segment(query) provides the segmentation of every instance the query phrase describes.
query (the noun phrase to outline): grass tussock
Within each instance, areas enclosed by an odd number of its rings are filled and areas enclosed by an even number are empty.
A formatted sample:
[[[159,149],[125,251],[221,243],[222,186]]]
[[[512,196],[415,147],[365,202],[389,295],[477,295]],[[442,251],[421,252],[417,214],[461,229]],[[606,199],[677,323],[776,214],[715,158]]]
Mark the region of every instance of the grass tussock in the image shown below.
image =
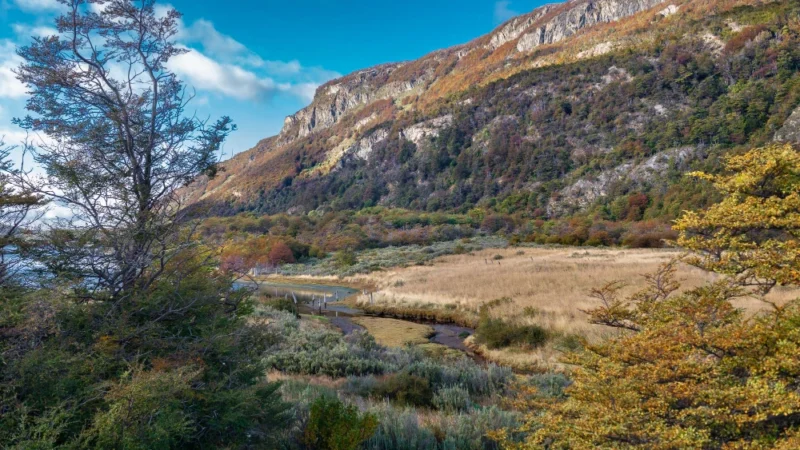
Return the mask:
[[[402,347],[408,345],[416,345],[429,343],[429,339],[434,333],[433,328],[429,326],[406,321],[388,318],[361,317],[353,318],[353,322],[364,327],[369,334],[373,336],[378,344],[389,347]]]

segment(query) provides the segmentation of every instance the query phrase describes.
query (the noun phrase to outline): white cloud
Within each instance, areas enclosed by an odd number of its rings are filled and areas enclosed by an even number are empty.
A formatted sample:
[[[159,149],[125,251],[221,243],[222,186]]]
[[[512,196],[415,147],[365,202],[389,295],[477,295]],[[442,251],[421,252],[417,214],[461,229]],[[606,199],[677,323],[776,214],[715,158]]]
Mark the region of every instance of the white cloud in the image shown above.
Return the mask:
[[[14,0],[14,2],[20,9],[29,12],[56,11],[62,9],[63,5],[56,0]]]
[[[103,4],[94,3],[90,3],[89,5],[89,9],[93,12],[97,14],[101,14],[108,6],[107,2]]]
[[[298,60],[287,61],[265,60],[250,50],[243,44],[230,36],[220,33],[210,21],[203,19],[199,19],[187,27],[183,23],[179,24],[179,32],[178,39],[185,44],[199,44],[205,54],[221,62],[240,65],[253,68],[259,68],[271,75],[283,76],[298,75],[305,70]]]
[[[26,24],[16,23],[11,26],[18,38],[27,39],[31,37],[46,37],[54,35],[58,35],[58,31],[54,28],[46,26],[35,26]]]
[[[286,62],[282,61],[270,61],[260,60],[260,67],[262,67],[269,73],[280,75],[300,74],[305,68],[296,60]]]
[[[2,40],[0,43],[0,98],[9,98],[18,99],[27,96],[27,89],[25,85],[18,80],[13,72],[20,64],[22,60],[16,53],[14,43],[8,40]]]
[[[174,57],[170,64],[170,68],[187,79],[196,88],[214,91],[241,99],[263,98],[277,92],[284,92],[301,98],[306,101],[311,101],[318,86],[326,81],[342,76],[338,73],[318,67],[305,67],[297,60],[286,61],[266,60],[232,37],[219,32],[211,21],[200,19],[188,26],[180,21],[177,39],[188,48],[195,44],[203,50],[191,49],[190,53]],[[156,15],[165,16],[171,5],[156,5]]]
[[[44,142],[53,142],[48,138],[43,139],[37,134],[28,134],[23,130],[18,128],[14,129],[0,129],[0,141],[7,149],[11,148],[10,159],[15,166],[19,166],[22,161],[23,153],[23,146],[26,142],[32,145],[40,145]],[[35,165],[28,154],[25,163],[28,168],[36,166]]]
[[[46,210],[41,220],[45,222],[51,221],[59,219],[68,219],[74,216],[75,214],[73,210],[67,206],[54,202],[46,206]]]
[[[173,57],[168,64],[169,68],[177,74],[186,78],[195,88],[205,90],[214,91],[222,94],[240,99],[259,99],[278,91],[289,92],[292,87],[289,83],[277,83],[271,78],[261,78],[252,72],[235,65],[220,63],[191,48],[187,53]]]
[[[331,79],[341,77],[339,73],[319,67],[305,67],[297,60],[284,61],[264,59],[231,36],[219,32],[210,20],[200,19],[188,26],[179,20],[177,41],[190,52],[171,58],[168,67],[195,88],[242,100],[254,100],[266,98],[279,92],[298,97],[306,101],[311,101],[318,86]],[[27,96],[27,88],[17,80],[12,71],[22,61],[14,52],[14,47],[10,40],[0,41],[0,98],[10,98],[19,99]],[[12,25],[15,34],[22,40],[33,36],[48,36],[58,32],[50,27],[17,23]],[[13,0],[21,9],[43,12],[60,9],[57,0]],[[156,16],[163,17],[173,7],[167,3],[156,3]],[[89,3],[91,10],[100,14],[104,8],[95,3]],[[119,71],[111,69],[115,77],[120,75]]]
[[[194,105],[199,106],[206,106],[210,104],[210,100],[208,96],[200,96],[193,99]]]
[[[314,98],[316,91],[320,84],[314,83],[301,83],[291,87],[291,92],[306,101],[311,102]]]
[[[242,44],[231,37],[218,32],[212,23],[204,19],[198,19],[189,27],[183,26],[180,28],[178,39],[186,43],[200,43],[206,53],[216,58],[223,59],[230,59],[235,57],[250,56],[260,59],[257,55],[252,55],[250,51]]]
[[[279,82],[269,77],[262,77],[237,65],[220,63],[198,51],[190,48],[187,53],[173,57],[168,65],[171,70],[188,81],[196,89],[216,92],[225,95],[244,100],[256,100],[266,98],[276,93],[288,93],[309,102],[313,100],[316,90],[320,84],[315,82],[301,82],[297,83]],[[199,100],[208,104],[208,98],[201,96]]]
[[[171,10],[175,9],[171,4],[167,3],[157,3],[154,7],[154,12],[157,18],[163,18],[167,16],[167,13]]]
[[[510,8],[511,2],[512,1],[504,0],[501,1],[496,1],[494,7],[494,19],[496,23],[501,23],[511,19],[521,14],[520,13]]]
[[[26,133],[24,131],[17,129],[18,130],[0,129],[0,140],[4,145],[9,147],[14,146],[19,146],[25,141],[26,137]]]

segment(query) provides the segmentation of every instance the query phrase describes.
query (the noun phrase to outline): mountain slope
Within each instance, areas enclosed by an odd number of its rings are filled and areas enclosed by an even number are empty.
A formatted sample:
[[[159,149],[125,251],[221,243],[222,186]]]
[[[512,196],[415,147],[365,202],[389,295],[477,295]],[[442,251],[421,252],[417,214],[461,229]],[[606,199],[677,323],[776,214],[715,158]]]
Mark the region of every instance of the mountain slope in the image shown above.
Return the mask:
[[[224,172],[213,180],[200,180],[187,190],[188,200],[208,214],[229,214],[244,210],[303,213],[322,208],[355,209],[379,204],[429,210],[466,209],[477,205],[539,217],[553,217],[598,210],[613,220],[615,204],[634,194],[646,196],[650,216],[672,216],[686,205],[703,201],[701,192],[677,184],[682,172],[694,166],[713,167],[718,156],[738,147],[769,141],[799,102],[798,3],[712,0],[669,1],[577,0],[534,10],[465,45],[438,51],[412,62],[381,65],[334,80],[319,88],[312,104],[287,119],[280,135],[263,141],[224,164]]]

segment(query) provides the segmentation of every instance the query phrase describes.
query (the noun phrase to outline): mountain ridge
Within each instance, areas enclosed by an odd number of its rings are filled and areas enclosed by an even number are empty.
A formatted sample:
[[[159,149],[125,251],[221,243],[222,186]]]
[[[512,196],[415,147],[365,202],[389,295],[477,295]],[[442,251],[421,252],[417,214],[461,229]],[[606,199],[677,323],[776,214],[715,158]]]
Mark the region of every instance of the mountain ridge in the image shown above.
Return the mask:
[[[320,86],[311,105],[288,117],[280,133],[223,163],[224,170],[215,180],[201,179],[186,190],[187,201],[215,215],[245,211],[305,213],[320,208],[360,207],[375,204],[425,209],[470,207],[483,202],[499,202],[518,193],[538,197],[522,208],[530,215],[567,215],[589,208],[598,201],[634,189],[651,190],[656,183],[663,192],[672,181],[652,181],[656,176],[619,177],[619,168],[639,166],[629,158],[650,158],[660,152],[689,147],[699,161],[707,158],[705,138],[689,135],[671,139],[661,136],[648,142],[639,135],[659,126],[658,120],[694,121],[683,113],[698,106],[692,92],[654,83],[650,73],[672,64],[663,57],[662,42],[692,50],[683,59],[696,59],[691,64],[728,65],[730,43],[740,39],[748,46],[782,46],[780,31],[766,29],[749,36],[764,25],[743,23],[760,19],[754,11],[792,10],[791,6],[759,1],[709,0],[663,1],[575,0],[562,4],[546,5],[498,26],[493,32],[461,45],[432,52],[416,61],[383,64],[355,72]],[[603,107],[626,96],[638,105],[616,112],[629,122],[616,124],[610,115],[603,123],[583,113],[582,122],[570,136],[552,125],[553,121],[530,110],[538,108],[560,114],[555,98],[572,108]],[[472,170],[485,171],[492,161],[476,162],[477,155],[495,152],[498,130],[513,129],[516,136],[512,147],[521,147],[519,169],[503,175],[490,169],[485,175],[457,168],[458,159],[471,159]],[[796,94],[790,93],[758,124],[777,130],[796,105]],[[546,144],[553,147],[558,169],[542,178],[541,164],[526,163],[525,158],[536,160]],[[420,168],[426,157],[450,161],[438,170],[460,173],[437,176]],[[454,150],[439,140],[442,133],[451,134],[455,127],[470,135]],[[625,188],[596,185],[603,172],[618,174],[608,179],[627,178]],[[489,95],[502,99],[516,114],[500,114]],[[661,169],[689,170],[692,158],[683,159],[680,164],[660,164]],[[720,73],[709,73],[690,81],[697,85],[725,77]],[[650,83],[652,92],[630,93],[631,85]],[[620,98],[600,101],[611,90],[619,90]],[[548,80],[548,72],[564,72],[562,80]],[[571,111],[559,120],[577,121]],[[592,66],[592,74],[569,73],[576,72]],[[724,145],[742,144],[736,136]],[[719,88],[716,96],[734,95]],[[675,38],[675,28],[689,31]],[[411,153],[410,162],[404,159],[403,152]],[[623,146],[647,149],[620,150]],[[397,194],[412,188],[414,194]],[[712,72],[729,70],[713,66]],[[603,195],[584,195],[589,190]],[[483,124],[484,114],[493,116]]]
[[[297,137],[304,137],[317,129],[329,126],[354,105],[371,104],[371,99],[398,98],[420,85],[439,78],[435,76],[438,65],[420,73],[412,72],[411,76],[392,78],[393,73],[407,65],[420,64],[434,65],[454,54],[459,61],[471,52],[486,49],[493,51],[508,43],[517,42],[516,49],[518,53],[527,53],[539,46],[556,43],[587,27],[600,23],[612,22],[662,4],[668,0],[571,0],[567,2],[543,5],[529,13],[511,19],[500,25],[491,32],[467,43],[431,52],[417,60],[382,64],[357,71],[326,83],[319,88],[311,105],[286,118],[285,125],[280,134],[281,138],[290,140]],[[323,101],[326,96],[335,96],[342,90],[346,91],[357,90],[352,95],[339,98],[328,104]],[[375,80],[384,81],[374,93],[364,92],[365,83],[368,87]],[[299,132],[293,133],[294,126],[299,126]]]

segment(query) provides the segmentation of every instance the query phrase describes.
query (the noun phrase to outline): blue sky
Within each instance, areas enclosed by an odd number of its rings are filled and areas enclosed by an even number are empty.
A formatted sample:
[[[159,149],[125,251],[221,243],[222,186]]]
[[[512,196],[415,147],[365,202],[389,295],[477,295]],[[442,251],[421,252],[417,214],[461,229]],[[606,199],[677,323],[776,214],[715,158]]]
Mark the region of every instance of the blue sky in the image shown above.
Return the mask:
[[[490,31],[500,23],[517,14],[527,12],[544,3],[540,0],[408,0],[402,1],[330,0],[259,1],[251,0],[168,0],[158,6],[172,6],[184,14],[179,42],[192,50],[174,62],[172,69],[198,92],[193,106],[201,116],[230,115],[240,128],[226,143],[225,154],[229,156],[252,147],[258,140],[276,134],[281,128],[284,118],[309,103],[315,87],[329,79],[380,63],[413,59],[437,49],[463,43]],[[11,117],[24,115],[25,89],[15,81],[10,69],[19,63],[13,48],[27,42],[32,34],[49,34],[58,9],[57,0],[0,0],[0,133],[8,144],[15,144],[22,136],[11,124]]]

